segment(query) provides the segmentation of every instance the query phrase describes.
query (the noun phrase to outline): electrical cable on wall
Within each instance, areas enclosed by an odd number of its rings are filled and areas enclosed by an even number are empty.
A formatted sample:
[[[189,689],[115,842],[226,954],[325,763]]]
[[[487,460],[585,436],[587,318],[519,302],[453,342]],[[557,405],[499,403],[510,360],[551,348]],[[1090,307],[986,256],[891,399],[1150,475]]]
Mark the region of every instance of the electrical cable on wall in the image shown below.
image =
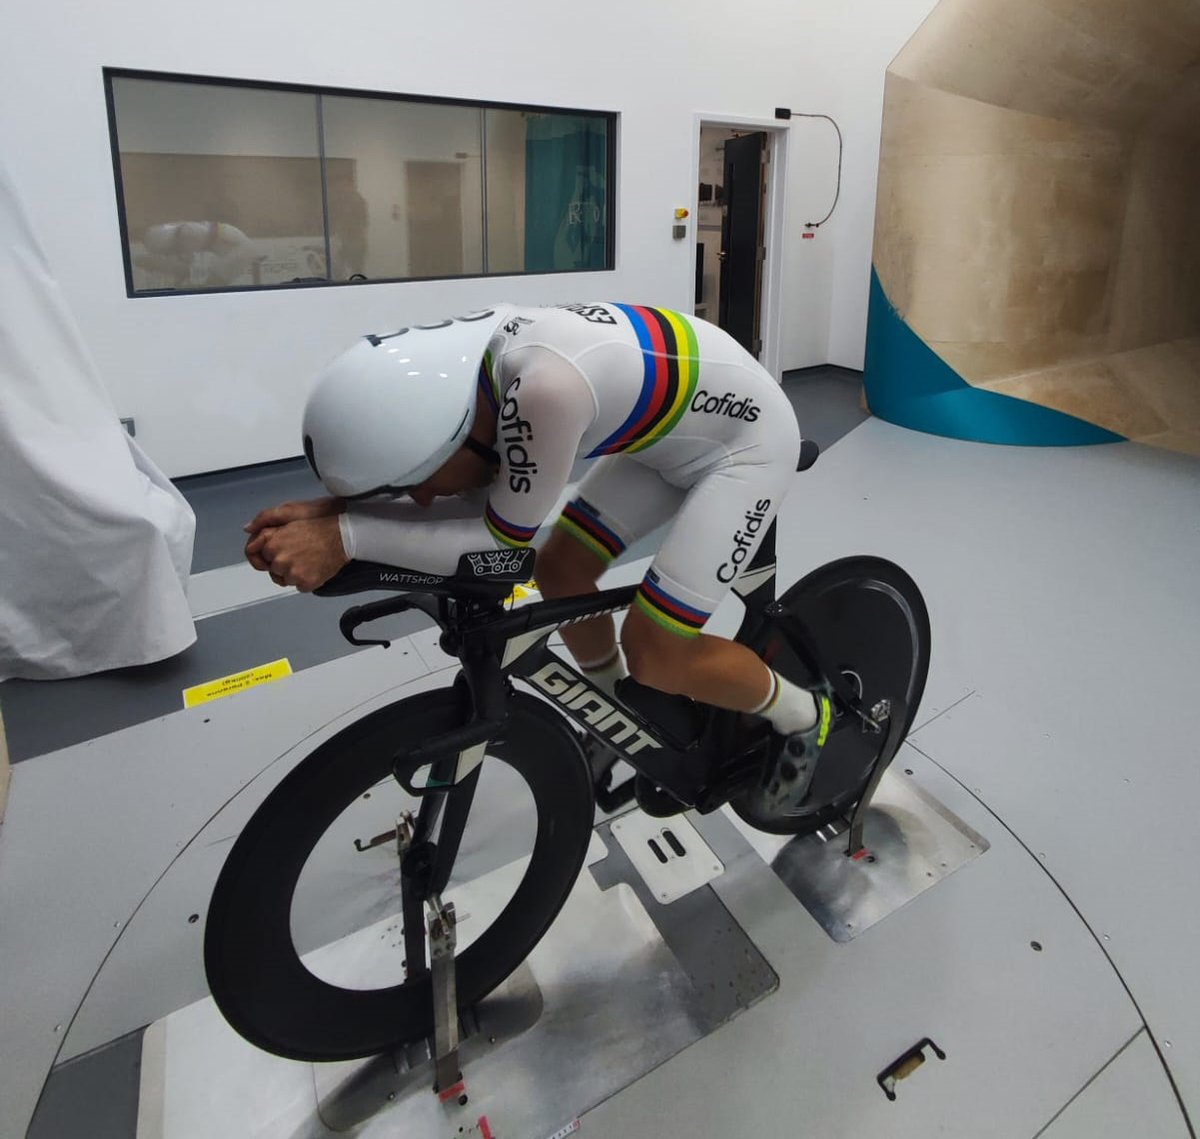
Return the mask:
[[[834,127],[838,137],[839,145],[839,150],[837,170],[837,178],[834,201],[825,217],[816,222],[804,222],[805,229],[814,230],[829,220],[833,213],[840,197],[840,189],[843,147],[843,136],[837,123],[830,115],[811,113],[789,112],[789,117],[798,117],[821,118],[828,120]]]

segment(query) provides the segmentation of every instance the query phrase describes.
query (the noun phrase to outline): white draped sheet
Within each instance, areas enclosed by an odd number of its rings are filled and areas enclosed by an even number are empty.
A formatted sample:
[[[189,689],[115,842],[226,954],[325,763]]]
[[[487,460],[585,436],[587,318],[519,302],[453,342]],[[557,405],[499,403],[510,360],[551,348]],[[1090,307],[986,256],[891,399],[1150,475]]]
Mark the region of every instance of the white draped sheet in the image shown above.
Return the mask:
[[[0,164],[0,680],[15,677],[43,679],[68,677],[160,660],[179,653],[195,641],[195,630],[186,595],[196,521],[188,503],[126,432],[21,206],[6,169]]]

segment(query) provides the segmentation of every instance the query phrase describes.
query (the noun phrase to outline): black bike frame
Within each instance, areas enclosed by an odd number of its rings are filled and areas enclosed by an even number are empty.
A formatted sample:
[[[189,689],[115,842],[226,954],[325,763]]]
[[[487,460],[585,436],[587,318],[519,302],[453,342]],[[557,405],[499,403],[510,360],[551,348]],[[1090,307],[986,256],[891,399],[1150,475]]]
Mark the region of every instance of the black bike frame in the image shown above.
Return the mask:
[[[731,735],[720,721],[737,719],[740,715],[654,691],[629,680],[622,683],[620,704],[596,687],[546,645],[550,635],[560,627],[626,609],[633,602],[638,586],[627,586],[582,596],[542,601],[503,613],[494,606],[463,615],[438,614],[444,630],[444,647],[458,657],[463,667],[459,680],[470,697],[470,714],[461,727],[440,737],[403,748],[396,758],[396,775],[411,794],[422,796],[460,782],[482,758],[482,749],[499,732],[508,708],[505,677],[524,680],[570,721],[688,806],[709,812],[727,800],[731,782],[739,781],[745,765],[729,754]],[[752,637],[768,618],[764,610],[774,598],[775,532],[773,524],[738,583],[746,608],[738,638]],[[420,787],[412,779],[421,768],[453,758],[460,760],[449,780],[444,769]]]
[[[342,616],[342,633],[355,643],[374,643],[352,635],[358,624],[415,607],[427,613],[442,627],[442,648],[458,657],[463,669],[454,683],[464,696],[462,725],[433,739],[398,745],[393,770],[402,787],[421,800],[405,874],[409,896],[428,897],[446,888],[473,799],[479,766],[489,743],[502,734],[510,693],[509,678],[523,680],[579,729],[613,751],[684,806],[711,812],[764,769],[770,734],[766,727],[748,733],[739,714],[658,692],[629,680],[622,682],[620,704],[598,689],[546,645],[549,637],[559,627],[627,609],[639,587],[627,586],[570,598],[552,599],[505,611],[501,591],[480,599],[476,582],[430,580],[428,592],[408,593],[350,609]],[[737,640],[753,640],[773,619],[767,608],[775,598],[775,522],[734,586],[746,605]],[[810,654],[781,628],[789,643],[806,659]],[[402,584],[409,575],[392,573],[388,578]]]

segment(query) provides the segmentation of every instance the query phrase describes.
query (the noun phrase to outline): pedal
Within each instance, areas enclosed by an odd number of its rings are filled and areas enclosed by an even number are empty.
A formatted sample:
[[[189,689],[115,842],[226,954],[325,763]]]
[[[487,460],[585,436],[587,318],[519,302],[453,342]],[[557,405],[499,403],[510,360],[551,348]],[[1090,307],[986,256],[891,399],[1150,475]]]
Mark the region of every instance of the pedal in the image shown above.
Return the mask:
[[[591,736],[580,733],[580,745],[588,764],[593,784],[598,788],[611,782],[611,770],[621,758],[620,753]]]
[[[614,787],[607,786],[595,788],[595,803],[600,810],[606,813],[614,813],[636,799],[636,789],[637,775],[628,778]]]
[[[590,736],[585,736],[580,742],[591,773],[596,806],[605,813],[613,813],[634,800],[636,776],[631,775],[618,784],[613,782],[613,769],[621,759],[620,754],[610,747]]]
[[[688,809],[686,805],[664,790],[658,787],[648,778],[639,774],[634,780],[634,795],[639,806],[644,813],[656,818],[665,818],[677,815]]]

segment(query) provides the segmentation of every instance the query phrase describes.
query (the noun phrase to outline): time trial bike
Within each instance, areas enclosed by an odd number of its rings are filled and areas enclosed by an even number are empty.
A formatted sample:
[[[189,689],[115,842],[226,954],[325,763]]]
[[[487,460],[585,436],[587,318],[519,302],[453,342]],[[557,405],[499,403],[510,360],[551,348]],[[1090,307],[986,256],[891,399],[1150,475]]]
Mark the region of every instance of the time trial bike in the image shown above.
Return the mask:
[[[734,585],[746,608],[737,637],[783,675],[806,688],[830,683],[839,715],[816,764],[790,752],[765,720],[655,692],[631,679],[619,682],[615,698],[593,686],[548,640],[563,625],[625,609],[637,591],[634,585],[513,607],[505,600],[535,569],[533,549],[465,554],[455,574],[442,577],[374,563],[352,563],[317,592],[325,597],[380,590],[401,592],[349,608],[341,617],[340,630],[354,644],[388,643],[358,638],[359,625],[408,610],[424,611],[441,629],[440,646],[460,664],[446,686],[406,697],[355,720],[319,745],[278,783],[242,829],[220,872],[207,914],[203,954],[211,993],[228,1022],[246,1039],[274,1054],[313,1062],[361,1058],[437,1035],[438,1057],[452,1056],[457,1016],[499,986],[530,954],[561,909],[585,861],[598,804],[610,811],[633,798],[652,815],[729,806],[750,826],[778,834],[805,835],[843,817],[852,819],[850,849],[861,846],[866,803],[913,721],[925,685],[930,651],[929,617],[917,585],[900,567],[876,556],[847,557],[817,568],[775,597],[775,523]],[[614,786],[617,759],[637,773]],[[815,447],[806,443],[800,469],[815,460]]]

